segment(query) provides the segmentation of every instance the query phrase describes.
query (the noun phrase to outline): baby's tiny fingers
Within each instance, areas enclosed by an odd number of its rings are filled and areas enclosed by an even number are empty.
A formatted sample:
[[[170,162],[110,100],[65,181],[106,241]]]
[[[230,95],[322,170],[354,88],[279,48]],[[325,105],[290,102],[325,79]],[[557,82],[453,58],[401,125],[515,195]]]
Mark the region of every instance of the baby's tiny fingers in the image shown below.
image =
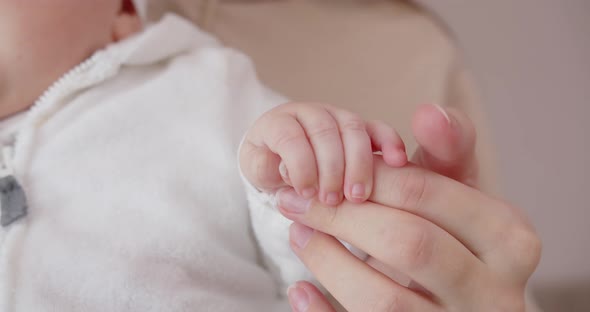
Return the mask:
[[[342,192],[344,176],[344,153],[339,131],[338,124],[327,110],[322,107],[309,105],[310,106],[302,106],[296,113],[297,119],[304,129],[313,149],[315,155],[319,176],[320,196],[320,200],[331,205],[336,205],[342,201]]]
[[[366,127],[368,135],[370,136],[372,144],[374,150],[382,152],[386,164],[393,167],[400,167],[405,165],[408,161],[405,145],[402,139],[397,131],[382,121],[375,120],[367,123]]]
[[[347,199],[356,202],[362,202],[366,200],[371,193],[373,181],[373,157],[370,137],[367,133],[365,123],[363,119],[357,115],[347,111],[336,109],[330,109],[330,112],[338,124],[344,149],[345,169],[345,179],[344,188]]]
[[[308,198],[312,198],[317,192],[317,168],[314,153],[304,130],[296,119],[288,113],[278,113],[271,118],[265,132],[262,133],[263,139],[268,148],[280,156],[285,165],[289,181],[301,196]]]
[[[289,287],[288,292],[289,302],[294,312],[335,312],[335,310],[326,298],[312,283],[301,281]]]

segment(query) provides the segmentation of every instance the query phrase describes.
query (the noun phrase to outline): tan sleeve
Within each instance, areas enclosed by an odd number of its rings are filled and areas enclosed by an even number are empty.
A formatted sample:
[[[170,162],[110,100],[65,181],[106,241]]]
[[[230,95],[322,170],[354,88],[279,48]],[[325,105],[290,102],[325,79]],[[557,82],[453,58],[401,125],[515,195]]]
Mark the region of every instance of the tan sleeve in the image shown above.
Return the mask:
[[[477,134],[476,155],[479,167],[479,184],[482,190],[493,195],[498,195],[500,191],[497,182],[497,172],[494,151],[494,146],[483,104],[474,84],[473,79],[462,62],[458,57],[450,71],[449,83],[447,97],[447,106],[460,109],[470,116],[475,125]]]

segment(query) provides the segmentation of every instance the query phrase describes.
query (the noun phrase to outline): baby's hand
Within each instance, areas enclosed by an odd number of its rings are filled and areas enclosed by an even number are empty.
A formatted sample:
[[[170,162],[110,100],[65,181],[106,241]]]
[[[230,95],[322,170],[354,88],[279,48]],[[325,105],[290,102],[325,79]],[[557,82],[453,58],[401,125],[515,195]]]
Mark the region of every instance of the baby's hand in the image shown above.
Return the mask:
[[[332,106],[300,103],[289,103],[277,107],[262,115],[247,133],[240,152],[240,165],[246,178],[258,189],[272,193],[288,185],[293,187],[302,197],[309,198],[319,195],[319,199],[326,204],[335,205],[342,201],[343,195],[350,201],[359,202],[365,201],[371,193],[373,180],[373,151],[380,151],[388,165],[396,167],[405,165],[407,161],[404,143],[395,130],[381,122],[365,122],[358,115]]]

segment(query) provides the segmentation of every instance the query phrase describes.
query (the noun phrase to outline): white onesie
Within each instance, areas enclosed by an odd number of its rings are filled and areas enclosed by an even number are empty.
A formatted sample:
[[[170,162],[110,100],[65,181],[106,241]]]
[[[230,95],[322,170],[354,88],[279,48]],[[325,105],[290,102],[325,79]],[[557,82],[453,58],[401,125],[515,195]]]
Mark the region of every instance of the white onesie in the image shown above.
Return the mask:
[[[26,207],[0,227],[0,312],[61,311],[291,311],[282,293],[288,282],[306,277],[287,244],[287,221],[263,202],[255,203],[250,217],[236,159],[238,145],[245,131],[260,114],[285,100],[260,84],[249,59],[236,51],[222,47],[216,40],[176,15],[169,15],[139,35],[101,50],[57,81],[25,115],[11,154],[3,161],[12,164],[3,177],[15,182],[3,190],[2,217]],[[261,251],[273,269],[269,270],[262,264]],[[255,201],[259,194],[254,191],[249,196]],[[22,197],[14,190],[23,190]]]

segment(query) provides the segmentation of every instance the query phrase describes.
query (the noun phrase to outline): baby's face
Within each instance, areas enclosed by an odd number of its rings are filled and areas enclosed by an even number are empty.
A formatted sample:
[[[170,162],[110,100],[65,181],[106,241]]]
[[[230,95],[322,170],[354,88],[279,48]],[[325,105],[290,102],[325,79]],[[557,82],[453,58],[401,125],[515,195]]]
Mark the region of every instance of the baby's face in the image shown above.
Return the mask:
[[[97,50],[103,48],[114,40],[113,27],[121,16],[122,0],[0,0],[0,118],[27,108],[57,79]]]

